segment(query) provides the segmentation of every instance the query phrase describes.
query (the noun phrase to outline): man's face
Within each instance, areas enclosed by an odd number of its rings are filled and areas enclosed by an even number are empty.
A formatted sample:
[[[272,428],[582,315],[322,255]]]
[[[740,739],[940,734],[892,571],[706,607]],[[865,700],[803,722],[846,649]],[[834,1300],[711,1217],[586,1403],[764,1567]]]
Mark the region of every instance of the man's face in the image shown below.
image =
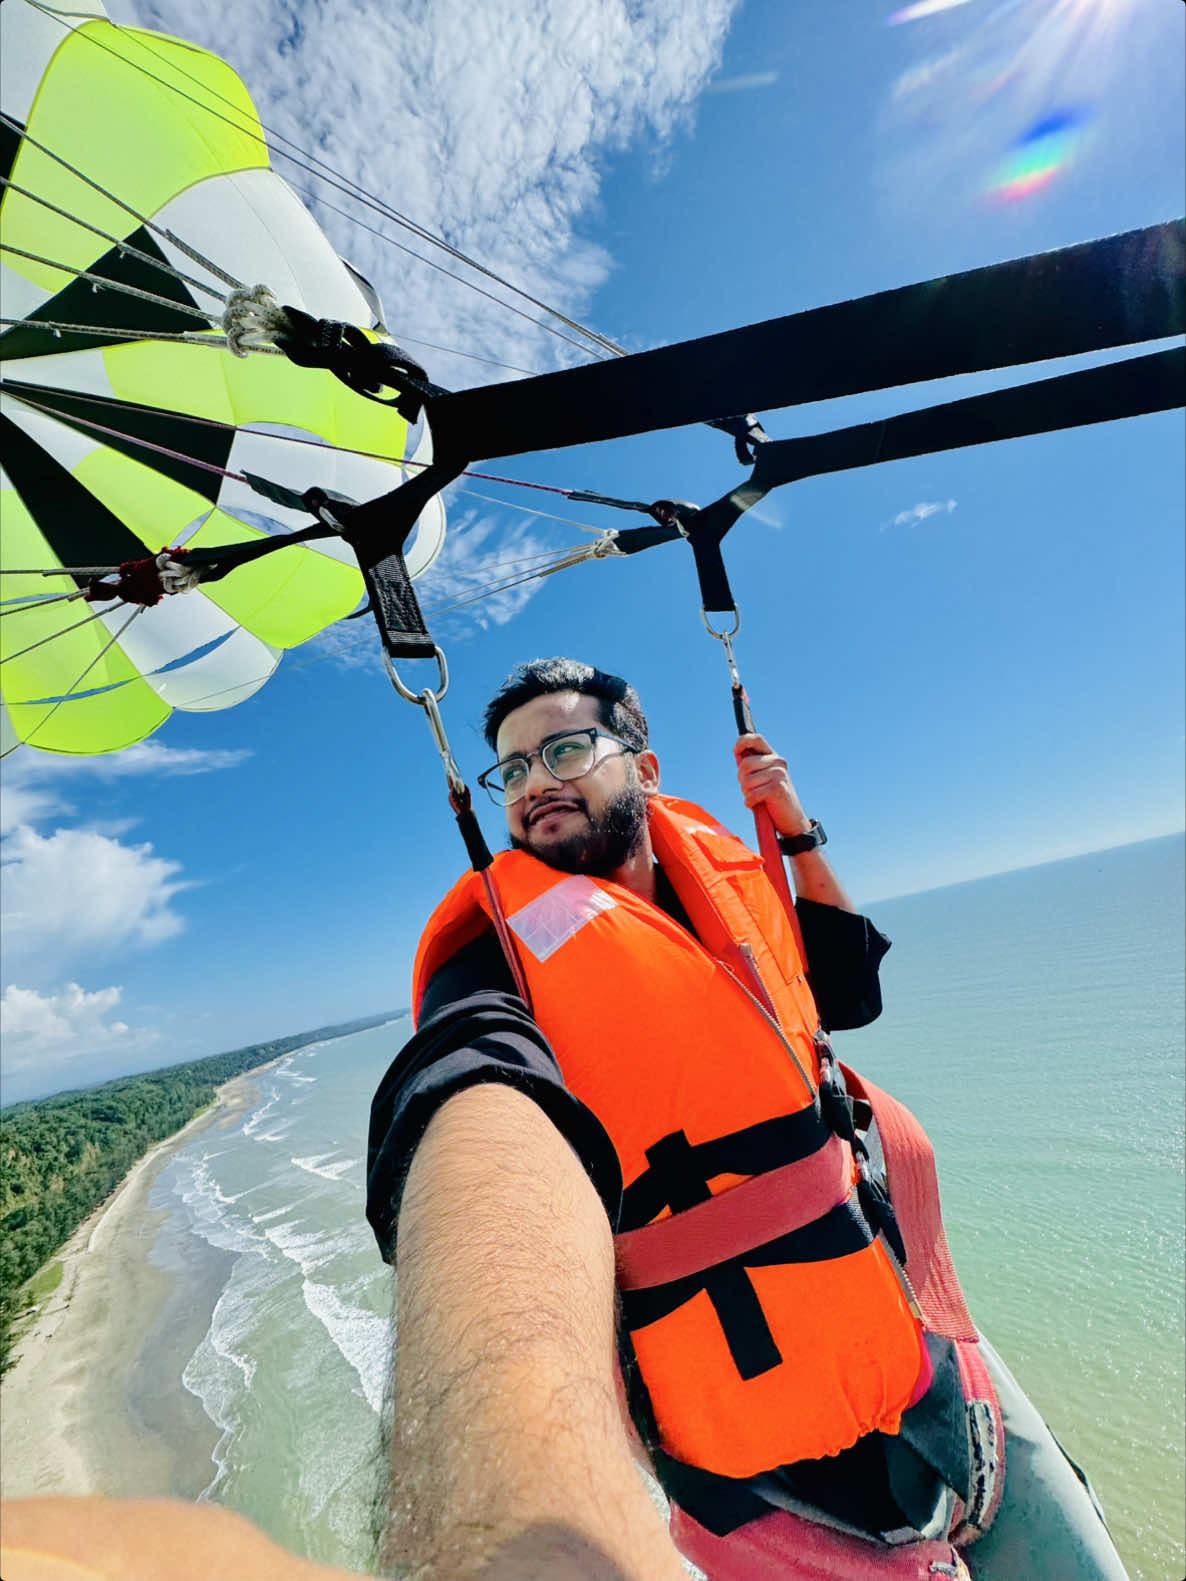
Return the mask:
[[[531,762],[525,795],[505,809],[511,844],[562,870],[606,876],[618,869],[636,849],[646,829],[645,797],[658,787],[657,763],[652,753],[626,754],[612,741],[597,737],[594,767],[577,779],[562,782],[554,778],[538,756]],[[568,691],[539,696],[507,715],[497,734],[498,759],[535,752],[543,740],[563,731],[601,725],[597,699]]]

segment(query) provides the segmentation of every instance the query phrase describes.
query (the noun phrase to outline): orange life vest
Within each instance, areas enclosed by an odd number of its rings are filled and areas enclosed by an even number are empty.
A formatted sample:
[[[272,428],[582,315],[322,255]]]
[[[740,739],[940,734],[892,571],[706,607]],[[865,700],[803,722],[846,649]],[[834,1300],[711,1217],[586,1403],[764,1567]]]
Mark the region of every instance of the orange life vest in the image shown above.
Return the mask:
[[[871,1233],[857,1205],[852,1152],[820,1116],[817,1011],[785,915],[756,855],[696,806],[664,795],[649,800],[650,832],[656,855],[699,935],[699,941],[658,907],[609,880],[563,874],[521,851],[498,856],[494,877],[524,967],[536,1020],[552,1045],[567,1087],[598,1116],[615,1145],[626,1184],[617,1259],[624,1312],[665,1451],[684,1462],[731,1477],[753,1476],[778,1465],[839,1452],[873,1429],[893,1433],[930,1373],[920,1331],[891,1253]],[[489,899],[473,872],[460,881],[433,914],[422,939],[415,970],[415,1009],[434,971],[489,924]]]

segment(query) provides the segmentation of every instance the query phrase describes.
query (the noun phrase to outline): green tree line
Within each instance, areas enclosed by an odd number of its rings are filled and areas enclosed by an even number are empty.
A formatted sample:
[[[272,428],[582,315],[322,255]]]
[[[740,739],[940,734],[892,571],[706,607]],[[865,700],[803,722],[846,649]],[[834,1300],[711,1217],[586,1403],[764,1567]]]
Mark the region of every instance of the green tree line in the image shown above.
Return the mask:
[[[21,1288],[65,1243],[81,1222],[113,1192],[134,1164],[150,1147],[175,1133],[212,1102],[218,1085],[316,1040],[363,1030],[391,1019],[392,1013],[308,1031],[194,1061],[0,1109],[0,1374],[12,1361],[13,1324],[26,1308]]]

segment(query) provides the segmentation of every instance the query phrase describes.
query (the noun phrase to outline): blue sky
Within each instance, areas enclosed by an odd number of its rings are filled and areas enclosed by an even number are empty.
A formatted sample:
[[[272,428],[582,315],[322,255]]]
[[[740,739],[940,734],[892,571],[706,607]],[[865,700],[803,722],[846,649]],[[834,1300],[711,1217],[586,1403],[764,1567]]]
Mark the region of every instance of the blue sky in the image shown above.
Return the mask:
[[[977,0],[888,26],[892,6],[716,0],[444,0],[395,12],[371,5],[126,0],[113,15],[195,39],[225,55],[246,78],[264,117],[428,226],[634,350],[1171,218],[1183,196],[1183,7],[1166,0]],[[1173,413],[815,479],[778,491],[730,535],[725,553],[744,624],[736,648],[759,724],[787,755],[809,811],[827,826],[836,868],[862,902],[1158,835],[1183,826],[1183,419]],[[292,653],[254,700],[219,715],[174,715],[152,741],[121,756],[78,764],[21,751],[6,762],[5,1101],[405,1004],[418,929],[463,862],[424,718],[393,694],[357,623]],[[703,632],[690,554],[673,544],[632,559],[587,565],[439,620],[453,679],[444,714],[461,764],[471,777],[488,764],[476,723],[488,693],[521,658],[566,651],[633,678],[649,711],[666,786],[746,828],[732,778],[730,701],[722,653]],[[560,365],[569,348],[321,209],[327,234],[379,286],[393,331],[537,369]],[[730,441],[703,428],[500,462],[491,471],[627,497],[713,499],[738,479]],[[474,482],[506,505],[455,492],[450,559],[421,589],[426,608],[483,567],[581,539],[581,531],[522,511],[554,500]],[[1011,381],[995,376],[762,415],[773,437],[815,432]],[[1000,196],[1026,133],[1046,122],[1054,170],[1025,196]],[[486,379],[480,365],[424,350],[431,377],[453,387]],[[554,514],[600,528],[620,521],[558,500]],[[488,837],[500,839],[499,813],[484,808]]]

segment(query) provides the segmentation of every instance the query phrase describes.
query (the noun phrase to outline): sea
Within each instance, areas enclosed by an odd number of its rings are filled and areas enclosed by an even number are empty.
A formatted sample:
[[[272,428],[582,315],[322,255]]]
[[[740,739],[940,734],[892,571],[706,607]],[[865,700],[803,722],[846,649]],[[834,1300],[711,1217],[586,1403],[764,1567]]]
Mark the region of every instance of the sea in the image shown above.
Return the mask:
[[[973,1313],[1075,1459],[1089,1472],[1133,1581],[1179,1581],[1186,1571],[1186,1415],[1183,918],[1185,836],[1176,835],[879,903],[868,910],[894,945],[881,970],[886,1009],[874,1026],[836,1038],[841,1056],[915,1109],[935,1142],[949,1238]],[[252,1079],[252,1099],[235,1129],[211,1127],[180,1146],[155,1180],[152,1205],[168,1210],[151,1256],[183,1281],[203,1269],[211,1321],[178,1380],[208,1419],[213,1450],[204,1497],[237,1509],[305,1556],[363,1569],[374,1565],[374,1512],[383,1502],[382,1409],[393,1355],[392,1273],[380,1260],[364,1216],[365,1143],[370,1095],[410,1029],[399,1022],[300,1049]]]

